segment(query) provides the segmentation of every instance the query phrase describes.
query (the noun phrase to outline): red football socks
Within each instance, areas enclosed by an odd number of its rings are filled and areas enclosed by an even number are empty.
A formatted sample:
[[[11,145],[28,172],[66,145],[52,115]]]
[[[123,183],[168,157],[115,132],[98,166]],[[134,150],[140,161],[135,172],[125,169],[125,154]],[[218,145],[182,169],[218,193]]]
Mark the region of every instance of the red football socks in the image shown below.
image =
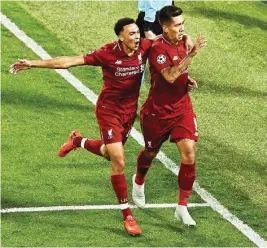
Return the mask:
[[[128,215],[132,215],[131,211],[128,205],[128,195],[126,179],[124,174],[120,174],[122,175],[112,175],[111,178],[111,182],[115,193],[122,210],[124,220],[126,219]]]
[[[178,204],[180,205],[187,206],[188,199],[190,196],[192,192],[192,190],[187,191],[185,190],[180,189],[179,192],[179,200]]]
[[[195,178],[195,164],[184,164],[182,163],[180,167],[179,175],[178,176],[179,194],[179,203],[177,204],[187,206],[188,199],[191,194],[192,190],[192,188]]]
[[[137,165],[136,174],[135,183],[139,185],[143,185],[145,181],[145,177],[150,167],[153,160],[154,159],[147,158],[145,155],[143,150],[141,150],[138,156],[137,161]]]
[[[97,155],[102,156],[101,152],[100,154],[100,149],[103,143],[102,144],[102,140],[96,140],[86,139],[83,145],[83,149],[84,148],[90,152]],[[85,138],[80,137],[76,137],[75,139],[74,137],[73,144],[77,147],[81,147],[82,140]]]

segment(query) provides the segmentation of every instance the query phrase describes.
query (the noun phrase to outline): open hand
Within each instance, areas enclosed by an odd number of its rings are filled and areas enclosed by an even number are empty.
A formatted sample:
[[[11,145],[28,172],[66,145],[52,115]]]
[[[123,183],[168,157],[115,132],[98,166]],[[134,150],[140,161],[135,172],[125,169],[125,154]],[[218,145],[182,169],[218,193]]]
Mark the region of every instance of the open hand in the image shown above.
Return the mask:
[[[190,91],[194,89],[194,88],[198,88],[197,82],[193,79],[188,76],[187,90]]]
[[[13,74],[16,74],[18,71],[23,70],[30,69],[31,67],[31,65],[29,61],[25,59],[21,59],[11,65],[10,68],[9,72]]]
[[[206,45],[206,41],[205,37],[201,34],[199,34],[195,43],[192,49],[189,54],[191,54],[193,56],[197,55],[199,53],[200,49]]]
[[[190,36],[185,34],[183,37],[183,39],[185,42],[185,47],[187,52],[188,52],[192,49],[194,45],[192,40]]]

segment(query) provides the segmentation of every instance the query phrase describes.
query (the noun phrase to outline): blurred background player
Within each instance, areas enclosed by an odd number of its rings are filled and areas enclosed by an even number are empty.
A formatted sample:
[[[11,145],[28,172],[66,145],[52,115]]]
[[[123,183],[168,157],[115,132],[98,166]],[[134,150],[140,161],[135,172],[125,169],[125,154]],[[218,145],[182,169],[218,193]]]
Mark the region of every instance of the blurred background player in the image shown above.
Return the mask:
[[[197,225],[190,215],[187,209],[187,204],[195,178],[195,142],[198,136],[196,118],[188,92],[192,89],[197,87],[196,81],[192,79],[188,76],[188,67],[192,60],[199,52],[206,42],[203,36],[199,35],[191,51],[188,53],[183,39],[184,33],[184,21],[181,9],[175,6],[164,6],[159,13],[159,20],[163,30],[163,35],[157,36],[152,45],[150,51],[149,59],[151,79],[151,86],[149,95],[141,110],[140,122],[145,142],[145,148],[140,151],[137,160],[136,175],[133,176],[133,187],[132,196],[136,205],[142,208],[145,207],[145,196],[144,191],[145,177],[162,144],[169,138],[171,142],[175,143],[180,153],[181,164],[179,174],[177,179],[179,187],[178,205],[175,211],[175,217],[186,225]]]
[[[110,180],[122,211],[124,220],[124,225],[127,232],[132,235],[137,235],[141,234],[141,230],[134,219],[128,204],[128,194],[127,185],[124,173],[125,161],[124,145],[128,137],[136,116],[137,104],[142,76],[144,71],[149,49],[152,41],[140,39],[139,29],[134,20],[129,18],[124,18],[117,21],[115,25],[114,30],[119,39],[115,42],[106,45],[85,55],[77,56],[65,56],[44,60],[21,60],[11,65],[10,72],[15,73],[21,70],[36,68],[66,69],[75,66],[89,65],[102,67],[103,79],[103,86],[96,105],[96,115],[101,134],[102,140],[93,140],[82,137],[80,131],[72,131],[67,141],[60,149],[58,154],[61,158],[65,156],[71,151],[80,147],[84,148],[90,152],[106,158],[111,161],[111,175]]]
[[[140,32],[141,37],[149,39],[154,39],[156,35],[162,34],[162,28],[158,20],[158,15],[159,11],[162,7],[170,5],[174,5],[174,1],[168,0],[138,0],[138,6],[139,14],[136,23],[139,26]]]

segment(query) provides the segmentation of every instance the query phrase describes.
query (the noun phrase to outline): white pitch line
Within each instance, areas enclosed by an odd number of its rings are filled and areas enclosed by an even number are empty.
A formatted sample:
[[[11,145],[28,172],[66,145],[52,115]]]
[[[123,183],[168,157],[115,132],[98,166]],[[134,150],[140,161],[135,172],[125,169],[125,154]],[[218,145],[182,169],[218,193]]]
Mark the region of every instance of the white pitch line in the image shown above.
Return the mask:
[[[234,215],[209,193],[205,189],[201,188],[199,184],[196,181],[194,184],[194,190],[199,194],[202,199],[210,205],[212,209],[221,214],[223,218],[230,222],[233,225],[249,239],[255,244],[259,247],[267,247],[267,242],[257,233],[250,227]],[[4,15],[0,11],[1,17],[1,21],[4,26],[8,29],[19,39],[28,47],[32,50],[43,59],[47,59],[51,57],[44,49],[22,31]],[[80,92],[91,102],[95,105],[98,96],[94,93],[84,85],[76,77],[66,70],[58,70],[57,68],[56,72],[58,73],[72,85]],[[178,175],[179,169],[174,162],[167,157],[163,152],[160,152],[157,157],[164,165],[176,175]],[[143,137],[137,130],[133,128],[131,134],[131,135],[142,147],[144,144]]]
[[[35,207],[15,208],[11,208],[1,209],[0,213],[7,213],[28,212],[37,212],[56,211],[60,211],[81,210],[111,210],[120,209],[120,207],[117,203],[116,205],[94,205],[74,206],[60,206],[40,207]],[[146,204],[146,208],[173,208],[177,207],[177,203],[175,204]],[[205,203],[190,203],[189,202],[188,207],[209,207],[209,204]],[[137,208],[137,206],[129,204],[130,208]]]

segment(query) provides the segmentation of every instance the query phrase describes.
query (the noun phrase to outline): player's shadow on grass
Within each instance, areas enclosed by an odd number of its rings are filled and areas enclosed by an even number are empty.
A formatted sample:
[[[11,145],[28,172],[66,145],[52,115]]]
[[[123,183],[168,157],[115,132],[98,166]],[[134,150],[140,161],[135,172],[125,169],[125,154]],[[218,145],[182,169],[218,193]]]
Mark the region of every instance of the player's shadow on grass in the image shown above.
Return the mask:
[[[184,228],[183,227],[179,221],[177,219],[177,224],[175,219],[174,223],[170,221],[169,212],[171,212],[166,210],[167,214],[163,216],[159,214],[154,210],[149,209],[145,209],[141,211],[144,211],[147,216],[145,218],[145,222],[151,222],[154,227],[157,226],[161,229],[167,229],[173,232],[173,231],[181,233],[185,232]],[[173,213],[170,214],[173,216],[174,216],[174,210],[176,209],[173,209]]]
[[[267,22],[265,22],[256,18],[246,15],[239,14],[226,12],[209,8],[195,7],[195,10],[197,11],[193,12],[197,15],[201,15],[205,16],[210,19],[210,18],[217,19],[215,20],[225,19],[231,21],[238,22],[241,24],[251,28],[256,27],[260,28],[263,30],[267,30]]]
[[[263,213],[263,205],[264,199],[262,193],[265,190],[261,188],[257,196],[253,199],[251,198],[253,193],[249,190],[246,189],[246,187],[254,188],[253,184],[260,188],[265,179],[266,173],[266,166],[255,159],[253,159],[249,152],[245,153],[238,152],[235,147],[213,139],[206,136],[205,141],[198,149],[206,151],[199,155],[198,163],[198,167],[203,169],[199,178],[200,185],[208,190],[212,189],[211,193],[214,194],[214,190],[215,188],[215,197],[219,197],[223,205],[227,202],[226,207],[235,214],[238,213],[237,215],[244,221],[249,221],[250,225],[260,226],[260,225],[264,226],[264,221],[266,217]],[[254,174],[258,175],[256,177],[250,176]],[[210,164],[215,165],[210,168]]]
[[[113,223],[113,226],[108,226],[97,227],[95,228],[103,230],[107,233],[112,233],[112,235],[117,235],[121,237],[122,238],[137,238],[132,236],[131,236],[126,232],[124,228],[123,223],[121,220],[122,219],[121,214],[119,210],[108,210],[113,212],[110,214],[108,219],[105,219],[106,224],[109,225],[111,225],[108,223]]]
[[[1,207],[2,209],[7,208],[17,207],[21,206],[21,203],[19,199],[11,199],[10,197],[6,197],[5,194],[6,193],[2,191],[1,203]],[[2,217],[6,215],[2,214]]]
[[[71,110],[77,110],[80,112],[84,112],[88,113],[88,111],[94,111],[94,107],[91,103],[86,105],[75,103],[68,103],[69,99],[67,99],[63,102],[56,99],[51,96],[51,97],[40,94],[32,93],[28,92],[22,93],[24,92],[19,92],[14,90],[10,91],[11,90],[6,90],[2,92],[2,104],[7,105],[23,105],[27,107],[29,109],[40,109],[38,108],[53,110],[53,109],[58,110],[66,110],[64,109]]]
[[[246,172],[257,173],[261,179],[262,178],[263,178],[265,171],[267,174],[266,165],[261,163],[255,159],[253,159],[249,152],[246,153],[238,152],[234,146],[231,146],[231,143],[226,144],[222,142],[212,139],[206,135],[206,136],[201,138],[204,140],[199,148],[200,149],[204,149],[207,156],[205,157],[206,159],[210,157],[212,159],[217,158],[220,164],[220,168],[227,169],[229,165],[230,167],[231,165],[231,170],[232,172],[236,172],[240,171],[242,167],[238,165],[243,165],[244,167],[244,163],[248,165],[246,168]],[[214,161],[211,161],[212,164],[214,164]],[[207,144],[212,144],[212,146],[211,146]],[[201,148],[202,145],[205,148]],[[259,153],[258,156],[262,156]],[[206,160],[207,164],[209,164],[208,160],[207,162]],[[256,146],[255,149],[257,149]],[[227,156],[224,155],[227,154]],[[204,144],[206,143],[207,145]]]
[[[263,99],[267,95],[266,92],[258,90],[253,90],[240,86],[233,86],[222,84],[216,81],[217,82],[207,81],[198,81],[199,88],[202,92],[205,91],[212,93],[225,95],[240,96],[240,94],[244,95],[246,97],[254,97],[259,98],[259,97]]]
[[[114,236],[114,234],[122,237],[133,237],[128,235],[130,234],[127,234],[122,225],[118,225],[118,227],[109,227],[97,228],[103,230],[108,233],[112,233]]]
[[[25,193],[25,191],[24,190],[22,193],[21,191],[21,198],[15,198],[18,196],[6,196],[5,193],[2,193],[1,202],[1,209],[10,208],[31,208],[35,207],[56,206],[56,205],[50,202],[46,202],[46,203],[38,201],[37,199],[33,197],[28,195],[24,197]],[[30,213],[32,212],[23,212],[26,214]],[[2,216],[5,216],[7,214],[2,214]],[[46,190],[45,186],[43,189]],[[31,189],[30,186],[29,189]]]

